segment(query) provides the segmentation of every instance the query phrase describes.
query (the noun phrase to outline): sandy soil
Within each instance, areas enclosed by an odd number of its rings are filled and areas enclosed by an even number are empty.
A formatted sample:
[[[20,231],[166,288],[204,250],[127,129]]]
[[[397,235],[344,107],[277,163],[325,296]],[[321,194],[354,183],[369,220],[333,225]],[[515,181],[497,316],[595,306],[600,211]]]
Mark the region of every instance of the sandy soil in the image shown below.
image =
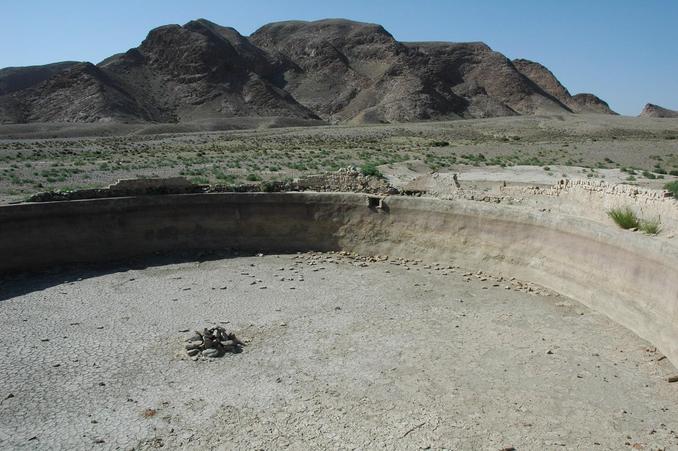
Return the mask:
[[[465,270],[419,263],[365,262],[331,253],[285,256],[246,257],[102,271],[72,269],[46,275],[4,279],[0,285],[0,380],[0,449],[148,449],[163,446],[169,449],[375,449],[592,449],[678,449],[678,388],[664,379],[674,369],[637,336],[572,300],[526,285],[520,290],[516,281],[498,279],[499,275],[467,274]],[[193,361],[184,354],[182,341],[193,329],[222,324],[250,342],[243,353],[218,359]]]

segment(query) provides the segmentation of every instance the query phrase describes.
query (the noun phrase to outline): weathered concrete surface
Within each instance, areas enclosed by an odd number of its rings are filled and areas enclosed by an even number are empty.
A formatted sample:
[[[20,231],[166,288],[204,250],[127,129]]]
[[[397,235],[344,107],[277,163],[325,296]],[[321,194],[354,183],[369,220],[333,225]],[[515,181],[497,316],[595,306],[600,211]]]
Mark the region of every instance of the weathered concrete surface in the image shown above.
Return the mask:
[[[253,251],[266,250],[282,251],[343,249],[398,256],[414,256],[442,261],[446,258],[464,259],[466,266],[499,271],[535,282],[572,297],[602,312],[655,345],[678,365],[678,252],[669,240],[626,232],[595,222],[516,207],[468,201],[449,201],[391,196],[383,200],[382,208],[370,207],[367,196],[355,194],[301,193],[177,195],[23,205],[0,207],[0,271],[41,268],[67,262],[94,262],[172,250],[204,250],[234,248]]]

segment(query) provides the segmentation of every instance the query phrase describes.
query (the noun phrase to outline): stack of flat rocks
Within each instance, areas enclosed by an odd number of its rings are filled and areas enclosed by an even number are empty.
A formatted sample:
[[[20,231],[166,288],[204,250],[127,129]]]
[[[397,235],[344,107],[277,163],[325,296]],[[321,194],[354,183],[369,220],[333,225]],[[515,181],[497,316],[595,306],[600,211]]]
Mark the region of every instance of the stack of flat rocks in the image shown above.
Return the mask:
[[[238,353],[242,351],[244,343],[237,338],[235,334],[227,332],[223,327],[216,326],[209,329],[205,328],[202,332],[196,331],[193,336],[187,339],[187,343],[185,347],[188,355],[195,358],[200,356],[211,358],[221,357],[227,353]]]

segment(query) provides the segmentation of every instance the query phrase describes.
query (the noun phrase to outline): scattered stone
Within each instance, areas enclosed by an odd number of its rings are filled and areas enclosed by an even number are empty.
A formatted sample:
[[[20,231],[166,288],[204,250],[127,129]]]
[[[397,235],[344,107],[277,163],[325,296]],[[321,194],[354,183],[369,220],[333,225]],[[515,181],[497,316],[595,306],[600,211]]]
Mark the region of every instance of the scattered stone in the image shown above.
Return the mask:
[[[677,375],[669,376],[667,380],[668,380],[669,383],[673,383],[678,382],[678,373]]]

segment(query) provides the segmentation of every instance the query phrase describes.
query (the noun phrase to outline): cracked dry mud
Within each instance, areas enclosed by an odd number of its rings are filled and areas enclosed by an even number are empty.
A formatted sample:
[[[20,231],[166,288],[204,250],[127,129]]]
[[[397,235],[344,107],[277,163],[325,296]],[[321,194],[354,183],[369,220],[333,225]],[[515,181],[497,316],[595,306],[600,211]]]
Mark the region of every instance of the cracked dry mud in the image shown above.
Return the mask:
[[[453,449],[577,449],[678,449],[678,389],[665,378],[675,370],[650,345],[620,326],[570,299],[524,284],[470,271],[449,261],[441,265],[357,259],[337,254],[307,254],[224,259],[116,271],[68,270],[54,274],[6,279],[0,286],[0,313],[4,322],[0,332],[0,449],[150,449],[155,447],[197,449],[316,449],[320,448]],[[221,324],[249,343],[242,353],[192,362],[184,350],[185,330]]]

